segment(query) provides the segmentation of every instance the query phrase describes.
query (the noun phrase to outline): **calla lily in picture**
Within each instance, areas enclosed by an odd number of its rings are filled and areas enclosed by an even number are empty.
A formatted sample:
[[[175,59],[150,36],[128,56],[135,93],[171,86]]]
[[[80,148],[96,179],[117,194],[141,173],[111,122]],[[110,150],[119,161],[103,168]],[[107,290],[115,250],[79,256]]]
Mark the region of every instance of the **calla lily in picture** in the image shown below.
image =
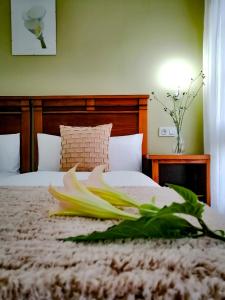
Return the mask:
[[[94,194],[83,184],[79,182],[76,176],[75,169],[76,171],[76,166],[66,173],[63,178],[64,187],[60,189],[52,186],[49,187],[49,191],[53,197],[59,201],[59,210],[54,212],[50,213],[50,215],[67,216],[82,216],[109,219],[115,218],[116,219],[121,219],[136,220],[140,216],[126,212],[115,207],[105,200]]]
[[[43,33],[44,25],[43,18],[45,17],[46,13],[46,9],[42,6],[32,6],[29,10],[23,13],[24,26],[33,34],[34,34],[36,38],[40,41],[42,49],[43,48],[47,48],[44,40]]]
[[[124,193],[121,192],[114,188],[113,188],[104,181],[103,176],[103,172],[105,168],[105,165],[101,165],[96,167],[95,168],[90,175],[86,184],[89,190],[90,191],[96,195],[104,199],[114,205],[119,206],[123,206],[140,207],[140,203],[130,197]]]

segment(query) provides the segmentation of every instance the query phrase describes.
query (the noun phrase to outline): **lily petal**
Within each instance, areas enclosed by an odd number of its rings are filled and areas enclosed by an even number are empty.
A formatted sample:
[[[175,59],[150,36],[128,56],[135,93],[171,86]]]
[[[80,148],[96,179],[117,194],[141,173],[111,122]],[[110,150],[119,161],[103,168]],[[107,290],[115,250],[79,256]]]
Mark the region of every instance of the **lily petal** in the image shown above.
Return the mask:
[[[51,186],[49,187],[49,191],[55,199],[56,198],[61,204],[61,210],[53,214],[62,213],[62,210],[65,211],[65,206],[68,215],[68,210],[72,215],[72,212],[77,212],[77,214],[85,216],[89,216],[101,218],[110,218],[129,219],[133,220],[138,218],[138,216],[121,210],[115,207],[108,202],[102,199],[91,192],[80,182],[77,179],[75,171],[76,167],[68,171],[65,175],[63,180],[64,182],[64,188],[63,192]]]
[[[123,193],[115,188],[113,188],[103,180],[103,172],[105,168],[105,165],[101,165],[96,167],[95,167],[93,171],[91,173],[88,178],[87,184],[86,184],[89,190],[90,191],[96,195],[104,199],[114,205],[119,206],[125,206],[138,207],[141,205],[137,201],[133,199],[124,193]]]

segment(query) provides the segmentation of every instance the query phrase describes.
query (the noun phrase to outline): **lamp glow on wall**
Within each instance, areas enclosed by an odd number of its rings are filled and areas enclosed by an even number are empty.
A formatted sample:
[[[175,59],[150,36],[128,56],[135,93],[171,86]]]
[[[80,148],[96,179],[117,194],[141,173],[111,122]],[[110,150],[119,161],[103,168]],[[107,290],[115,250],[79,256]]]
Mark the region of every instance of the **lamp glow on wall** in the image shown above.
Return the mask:
[[[190,79],[192,78],[194,73],[195,73],[192,66],[187,60],[179,59],[173,59],[166,61],[160,68],[158,74],[158,79],[160,84],[164,89],[169,90],[175,90],[179,89],[183,90],[187,88],[190,83]]]
[[[159,70],[158,77],[161,86],[166,90],[165,94],[162,99],[155,94],[155,92],[152,92],[152,98],[159,102],[163,109],[171,118],[176,129],[177,134],[176,137],[176,141],[173,147],[173,152],[177,154],[181,154],[185,152],[184,145],[182,134],[182,130],[183,122],[185,114],[191,105],[193,101],[197,96],[203,85],[204,74],[201,72],[195,77],[193,78],[194,73],[194,69],[191,64],[184,60],[177,59],[170,60],[163,64]]]

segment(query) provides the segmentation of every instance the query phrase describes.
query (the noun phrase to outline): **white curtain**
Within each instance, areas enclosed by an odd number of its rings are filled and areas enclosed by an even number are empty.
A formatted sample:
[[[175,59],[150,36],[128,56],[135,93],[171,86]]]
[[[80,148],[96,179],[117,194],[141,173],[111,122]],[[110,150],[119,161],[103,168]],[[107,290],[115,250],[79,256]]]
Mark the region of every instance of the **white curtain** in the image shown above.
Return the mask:
[[[225,216],[225,0],[205,0],[204,38],[203,49],[203,71],[206,77],[205,80],[205,86],[203,91],[204,117],[204,139],[205,153],[211,154],[211,200],[212,206]]]

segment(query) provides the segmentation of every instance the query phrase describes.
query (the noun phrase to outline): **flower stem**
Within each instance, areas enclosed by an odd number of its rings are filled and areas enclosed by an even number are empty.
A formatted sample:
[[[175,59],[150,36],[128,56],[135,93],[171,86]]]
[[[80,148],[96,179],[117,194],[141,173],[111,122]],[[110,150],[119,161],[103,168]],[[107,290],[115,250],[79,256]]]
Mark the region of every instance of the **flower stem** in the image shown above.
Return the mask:
[[[39,39],[41,43],[41,47],[45,49],[46,48],[47,48],[45,43],[43,35],[42,34],[37,38]]]
[[[209,237],[223,241],[225,241],[225,236],[219,235],[210,230],[203,220],[198,218],[198,220],[201,226],[202,226],[203,232],[204,235]]]

